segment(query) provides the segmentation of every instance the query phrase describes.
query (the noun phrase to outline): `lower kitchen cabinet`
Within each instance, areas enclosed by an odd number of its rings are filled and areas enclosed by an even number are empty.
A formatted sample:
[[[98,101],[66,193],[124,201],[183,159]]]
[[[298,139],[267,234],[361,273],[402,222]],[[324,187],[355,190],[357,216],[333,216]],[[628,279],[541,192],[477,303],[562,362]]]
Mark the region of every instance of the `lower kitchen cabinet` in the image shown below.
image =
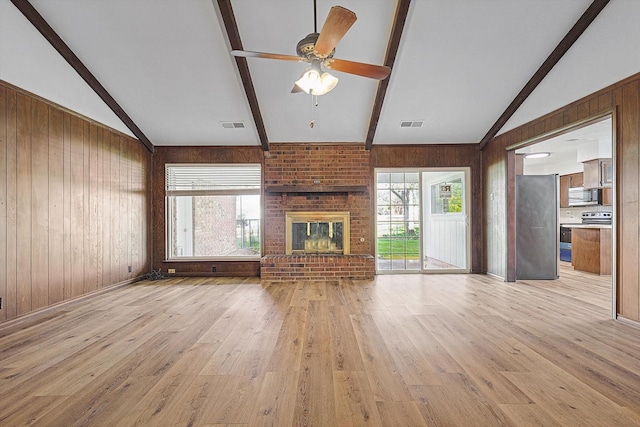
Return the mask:
[[[611,228],[602,228],[590,227],[588,228],[572,228],[572,264],[575,270],[579,270],[602,275],[610,275],[612,271],[612,232]]]

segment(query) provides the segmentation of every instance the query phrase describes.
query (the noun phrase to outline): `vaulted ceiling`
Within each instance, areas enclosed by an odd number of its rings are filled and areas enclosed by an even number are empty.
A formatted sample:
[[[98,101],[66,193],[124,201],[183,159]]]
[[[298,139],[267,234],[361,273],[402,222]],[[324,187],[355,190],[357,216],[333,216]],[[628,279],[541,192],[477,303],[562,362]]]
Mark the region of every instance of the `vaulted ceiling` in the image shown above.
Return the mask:
[[[131,135],[143,135],[153,145],[267,146],[271,142],[359,142],[373,146],[381,144],[480,143],[492,129],[502,133],[640,71],[640,0],[611,0],[538,85],[510,117],[502,114],[590,7],[593,0],[317,0],[318,31],[331,8],[336,3],[356,13],[358,19],[336,47],[335,58],[392,66],[387,82],[336,72],[340,84],[331,92],[317,98],[317,106],[309,94],[290,94],[293,84],[305,67],[305,63],[251,58],[237,60],[230,52],[234,43],[248,50],[295,55],[296,43],[314,30],[314,0],[36,0],[24,1],[0,0],[0,79]],[[13,4],[29,4],[94,77],[132,122],[125,121],[104,102]],[[421,126],[401,127],[401,121],[415,121]],[[226,122],[242,123],[244,127],[225,127]]]

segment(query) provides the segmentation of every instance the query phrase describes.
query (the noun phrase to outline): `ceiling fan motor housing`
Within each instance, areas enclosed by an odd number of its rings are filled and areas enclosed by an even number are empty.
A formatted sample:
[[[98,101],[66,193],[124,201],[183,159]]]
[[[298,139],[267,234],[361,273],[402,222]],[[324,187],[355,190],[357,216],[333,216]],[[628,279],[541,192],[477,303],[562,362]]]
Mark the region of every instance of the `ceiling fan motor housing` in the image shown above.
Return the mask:
[[[315,45],[317,40],[319,36],[319,33],[310,33],[296,44],[296,51],[299,56],[308,59],[323,59],[332,58],[335,52],[335,47],[327,56],[319,57],[315,52]]]

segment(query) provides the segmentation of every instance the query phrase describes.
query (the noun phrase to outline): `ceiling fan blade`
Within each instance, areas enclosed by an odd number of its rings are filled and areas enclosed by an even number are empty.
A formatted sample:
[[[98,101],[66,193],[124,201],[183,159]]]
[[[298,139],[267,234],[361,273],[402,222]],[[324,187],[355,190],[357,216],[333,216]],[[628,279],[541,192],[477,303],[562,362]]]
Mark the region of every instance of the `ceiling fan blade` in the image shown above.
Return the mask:
[[[295,83],[291,91],[292,94],[298,93],[302,93],[304,92],[302,88],[301,88],[296,84]]]
[[[355,13],[347,9],[340,6],[332,6],[315,44],[314,51],[320,57],[326,57],[331,53],[337,44],[343,37],[356,20],[357,18]]]
[[[388,77],[391,70],[389,67],[364,63],[333,58],[324,61],[325,67],[334,70],[356,75],[375,79],[382,80]]]
[[[269,59],[284,60],[290,61],[301,62],[305,60],[298,56],[279,54],[249,51],[239,50],[232,50],[231,53],[234,56],[242,57],[259,58]]]

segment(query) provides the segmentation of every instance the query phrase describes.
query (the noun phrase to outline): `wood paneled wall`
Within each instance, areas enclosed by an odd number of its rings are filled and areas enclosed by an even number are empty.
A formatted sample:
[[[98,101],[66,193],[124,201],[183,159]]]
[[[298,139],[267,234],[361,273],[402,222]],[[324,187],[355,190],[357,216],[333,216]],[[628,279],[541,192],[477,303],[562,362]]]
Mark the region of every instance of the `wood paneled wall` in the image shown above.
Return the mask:
[[[373,168],[404,168],[451,167],[469,167],[471,171],[471,242],[472,248],[471,271],[477,273],[483,272],[483,220],[481,189],[481,178],[480,157],[477,143],[466,145],[374,145],[371,151],[371,165],[372,169],[371,188],[373,188]],[[370,213],[374,217],[375,211]]]
[[[553,131],[611,110],[615,111],[615,134],[617,197],[616,209],[617,215],[617,256],[616,265],[619,315],[640,322],[640,273],[639,252],[640,246],[639,200],[640,178],[640,73],[621,81],[540,118],[496,137],[481,153],[482,171],[483,176],[485,247],[486,256],[484,264],[488,272],[504,277],[508,276],[509,265],[506,261],[511,226],[507,219],[507,156],[506,147]]]
[[[152,231],[153,247],[153,270],[161,269],[166,275],[168,268],[176,269],[176,275],[211,276],[252,276],[256,277],[260,275],[260,261],[254,261],[165,262],[166,241],[165,206],[165,163],[259,163],[263,164],[264,154],[260,147],[222,147],[208,146],[206,147],[156,147],[153,162],[153,214]],[[216,273],[212,272],[212,266],[216,266]]]
[[[2,300],[0,323],[131,279],[150,271],[150,241],[148,233],[151,208],[150,199],[150,175],[151,153],[136,140],[74,114],[0,81],[0,296]]]

